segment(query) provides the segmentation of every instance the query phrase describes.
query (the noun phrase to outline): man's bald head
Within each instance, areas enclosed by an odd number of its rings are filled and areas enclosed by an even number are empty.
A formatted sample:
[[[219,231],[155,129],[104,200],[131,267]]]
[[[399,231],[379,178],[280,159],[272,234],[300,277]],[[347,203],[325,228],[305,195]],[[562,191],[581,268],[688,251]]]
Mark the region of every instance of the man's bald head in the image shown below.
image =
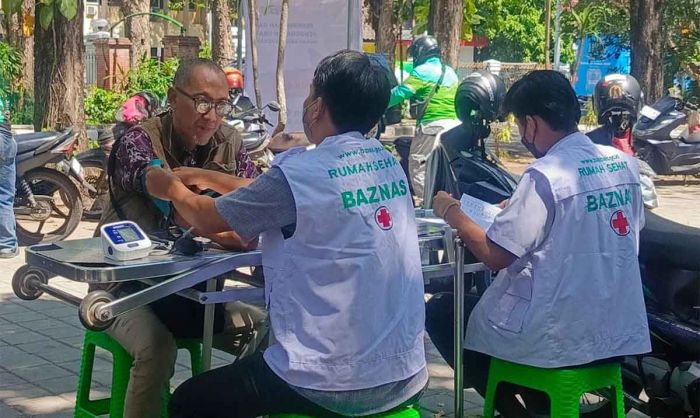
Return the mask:
[[[196,59],[191,59],[181,62],[174,76],[173,85],[180,88],[185,88],[190,85],[193,76],[197,70],[204,69],[208,70],[221,76],[225,82],[226,76],[223,70],[215,63],[211,59],[195,58]]]

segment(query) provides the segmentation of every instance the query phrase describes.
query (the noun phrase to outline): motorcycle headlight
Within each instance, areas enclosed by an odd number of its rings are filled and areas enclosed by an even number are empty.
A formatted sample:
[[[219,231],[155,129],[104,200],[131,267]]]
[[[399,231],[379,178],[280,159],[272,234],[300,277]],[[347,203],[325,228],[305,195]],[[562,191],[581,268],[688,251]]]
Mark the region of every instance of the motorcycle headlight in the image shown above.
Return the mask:
[[[672,130],[669,135],[671,139],[680,139],[683,135],[687,128],[683,125],[681,125]]]

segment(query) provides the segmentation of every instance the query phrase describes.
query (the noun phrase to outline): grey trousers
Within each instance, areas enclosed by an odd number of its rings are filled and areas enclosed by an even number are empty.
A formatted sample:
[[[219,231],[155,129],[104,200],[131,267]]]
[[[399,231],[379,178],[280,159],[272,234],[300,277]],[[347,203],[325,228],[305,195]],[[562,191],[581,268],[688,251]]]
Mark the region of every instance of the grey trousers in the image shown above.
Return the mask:
[[[418,206],[422,205],[424,194],[426,166],[426,162],[428,158],[437,145],[436,142],[436,136],[444,128],[437,126],[419,126],[414,137],[411,142],[409,160],[409,172],[410,178],[416,198],[415,201]]]
[[[177,354],[177,349],[174,336],[147,305],[119,316],[106,332],[126,349],[134,359],[126,396],[124,418],[159,417],[162,411],[162,391],[173,375]],[[254,352],[267,332],[266,313],[260,308],[239,302],[233,302],[225,304],[225,327],[223,332],[214,336],[213,346],[236,355],[241,358]]]

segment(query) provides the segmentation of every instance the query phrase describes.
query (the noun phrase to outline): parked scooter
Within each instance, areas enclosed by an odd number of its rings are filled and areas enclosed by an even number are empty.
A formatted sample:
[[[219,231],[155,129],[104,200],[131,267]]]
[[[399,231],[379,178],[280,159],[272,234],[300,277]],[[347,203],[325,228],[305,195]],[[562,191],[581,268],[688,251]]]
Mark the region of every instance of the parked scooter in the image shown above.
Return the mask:
[[[43,132],[16,135],[17,149],[17,178],[14,211],[16,219],[16,233],[20,245],[29,245],[52,242],[65,239],[77,228],[82,215],[82,204],[80,192],[74,183],[85,184],[80,163],[72,155],[76,140],[76,134],[70,129],[63,132]],[[46,166],[54,165],[55,169]]]
[[[640,158],[648,163],[656,173],[666,175],[689,175],[700,176],[700,122],[694,116],[695,122],[688,127],[689,113],[700,110],[697,104],[686,101],[678,97],[667,95],[658,100],[651,106],[644,106],[640,112],[641,116],[633,128],[635,147]]]
[[[593,96],[593,106],[600,127],[586,134],[593,142],[601,145],[612,146],[633,157],[635,153],[632,137],[632,127],[637,120],[643,104],[644,96],[636,79],[630,75],[616,74],[610,74],[600,80],[596,85]],[[653,179],[657,175],[654,171],[644,160],[638,159],[640,171],[640,180],[642,187],[642,194],[645,206],[650,209],[658,207],[658,199]]]
[[[273,112],[279,112],[280,108],[279,104],[273,101],[267,104],[261,109],[253,107],[246,111],[231,115],[225,120],[228,125],[233,127],[241,133],[243,140],[243,145],[252,160],[258,168],[264,171],[269,168],[274,157],[274,152],[269,148],[271,139],[266,126],[273,127],[274,125],[270,123],[265,114],[265,110],[268,109]]]
[[[640,252],[639,256],[652,344],[652,353],[626,358],[623,367],[623,383],[627,408],[634,408],[652,417],[669,418],[700,417],[700,229],[679,224],[646,211],[646,225],[640,235]]]
[[[467,194],[493,204],[497,204],[509,198],[518,183],[515,178],[505,170],[498,157],[488,150],[485,145],[485,140],[490,134],[490,123],[499,118],[501,104],[505,96],[505,85],[499,77],[487,71],[475,71],[459,84],[455,99],[455,105],[458,117],[461,122],[441,131],[436,138],[437,147],[426,163],[426,171],[424,201],[424,208],[432,208],[432,199],[438,191],[443,190],[456,196]]]

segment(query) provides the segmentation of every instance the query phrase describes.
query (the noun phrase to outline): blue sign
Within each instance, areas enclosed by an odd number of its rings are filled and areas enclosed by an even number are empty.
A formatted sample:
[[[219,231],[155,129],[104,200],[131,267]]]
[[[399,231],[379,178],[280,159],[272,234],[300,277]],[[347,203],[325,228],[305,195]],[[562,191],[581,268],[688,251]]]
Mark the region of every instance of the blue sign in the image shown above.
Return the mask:
[[[577,71],[577,80],[574,88],[578,96],[592,96],[596,85],[599,80],[608,74],[616,73],[625,74],[630,74],[630,52],[628,48],[620,47],[619,41],[614,37],[600,37],[588,36],[583,43],[583,51],[581,57],[581,62]]]

